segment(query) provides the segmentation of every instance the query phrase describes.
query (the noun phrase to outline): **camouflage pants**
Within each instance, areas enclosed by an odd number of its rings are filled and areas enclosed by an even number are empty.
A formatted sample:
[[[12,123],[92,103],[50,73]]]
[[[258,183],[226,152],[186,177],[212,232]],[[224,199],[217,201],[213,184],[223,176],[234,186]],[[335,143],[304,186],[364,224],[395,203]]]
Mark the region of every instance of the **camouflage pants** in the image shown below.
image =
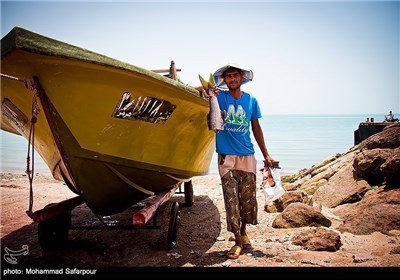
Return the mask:
[[[256,188],[256,176],[254,173],[237,170],[231,170],[221,178],[226,214],[227,230],[234,233],[240,230],[241,224],[250,224],[257,225],[257,211]]]

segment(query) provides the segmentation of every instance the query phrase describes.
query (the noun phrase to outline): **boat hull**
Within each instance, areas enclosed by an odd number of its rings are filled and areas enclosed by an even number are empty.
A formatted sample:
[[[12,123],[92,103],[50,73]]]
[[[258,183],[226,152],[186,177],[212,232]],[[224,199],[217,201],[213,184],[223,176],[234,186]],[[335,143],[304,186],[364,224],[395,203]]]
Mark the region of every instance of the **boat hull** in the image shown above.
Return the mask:
[[[29,81],[28,86],[24,83],[2,77],[2,129],[22,135],[28,140],[32,118],[32,103],[40,109],[35,118],[34,147],[52,171],[55,178],[62,178],[73,191],[82,196],[93,212],[104,215],[114,214],[147,197],[171,188],[176,184],[188,180],[192,177],[207,174],[214,149],[214,134],[208,130],[206,119],[208,111],[208,101],[199,96],[195,90],[180,83],[143,69],[127,66],[100,56],[100,59],[81,59],[82,55],[74,56],[60,54],[35,47],[20,45],[16,39],[27,35],[23,29],[21,34],[14,35],[12,41],[16,45],[8,51],[2,52],[2,73]],[[73,46],[55,42],[64,49],[73,50]],[[30,38],[37,35],[28,32]],[[76,48],[78,53],[86,51]]]

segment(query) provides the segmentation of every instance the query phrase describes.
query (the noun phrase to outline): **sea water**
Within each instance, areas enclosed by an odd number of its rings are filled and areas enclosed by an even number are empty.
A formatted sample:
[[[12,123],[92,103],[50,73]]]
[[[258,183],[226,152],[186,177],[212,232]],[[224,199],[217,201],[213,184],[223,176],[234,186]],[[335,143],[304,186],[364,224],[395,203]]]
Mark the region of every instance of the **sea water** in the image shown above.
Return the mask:
[[[380,122],[384,120],[384,114],[364,114],[360,115],[265,115],[260,119],[260,123],[263,130],[267,148],[271,156],[276,160],[280,161],[281,174],[292,174],[304,168],[308,168],[339,153],[344,153],[354,146],[354,132],[358,127],[360,123],[365,121],[369,118],[374,118],[374,122]],[[1,130],[1,153],[0,172],[24,173],[27,167],[27,159],[28,143],[25,138]],[[47,166],[38,154],[35,152],[34,160],[35,168],[34,172],[50,172]],[[263,163],[263,156],[253,137],[253,141],[255,148],[255,155],[258,163],[260,169]],[[210,164],[209,174],[218,174],[216,155],[214,154]]]
[[[332,157],[339,153],[344,153],[354,146],[354,131],[358,129],[359,124],[373,117],[375,122],[380,122],[384,120],[384,114],[359,114],[357,115],[265,115],[260,119],[260,123],[263,130],[266,145],[270,155],[276,160],[280,161],[280,174],[292,174]],[[255,149],[255,154],[258,164],[258,169],[262,168],[263,164],[263,156],[253,137],[252,137]],[[210,173],[218,173],[216,156],[214,156],[211,163],[210,169]]]

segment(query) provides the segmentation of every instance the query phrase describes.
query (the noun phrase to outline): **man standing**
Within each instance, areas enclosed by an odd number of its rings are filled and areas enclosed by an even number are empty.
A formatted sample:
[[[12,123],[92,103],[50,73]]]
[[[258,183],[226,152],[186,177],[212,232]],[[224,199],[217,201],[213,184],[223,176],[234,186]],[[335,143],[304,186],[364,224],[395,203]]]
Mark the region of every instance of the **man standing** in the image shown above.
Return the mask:
[[[389,110],[389,114],[387,116],[386,120],[392,122],[390,121],[394,121],[394,115],[391,110],[390,112]]]
[[[227,230],[232,232],[235,237],[235,245],[227,252],[227,258],[234,259],[238,258],[243,250],[251,249],[251,243],[246,231],[246,224],[257,225],[256,176],[257,172],[255,152],[250,136],[250,127],[264,158],[264,166],[271,167],[274,161],[269,154],[265,144],[263,132],[258,119],[262,117],[257,99],[253,96],[241,90],[241,85],[250,81],[253,79],[253,71],[245,69],[234,63],[231,63],[222,67],[215,72],[213,76],[219,91],[216,91],[219,105],[223,116],[224,124],[224,129],[220,131],[216,134],[216,151],[218,155],[218,167],[222,185],[226,212]]]

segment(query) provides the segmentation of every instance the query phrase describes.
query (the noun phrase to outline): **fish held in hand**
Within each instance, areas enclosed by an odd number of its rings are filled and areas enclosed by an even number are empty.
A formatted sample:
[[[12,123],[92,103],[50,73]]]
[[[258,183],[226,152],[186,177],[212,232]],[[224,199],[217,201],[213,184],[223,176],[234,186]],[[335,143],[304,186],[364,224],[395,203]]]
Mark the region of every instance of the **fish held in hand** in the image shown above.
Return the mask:
[[[224,124],[220,108],[218,102],[217,97],[214,92],[213,88],[215,87],[215,82],[212,74],[211,73],[208,81],[207,81],[202,77],[199,74],[199,78],[202,85],[205,90],[205,94],[209,99],[210,110],[208,115],[207,118],[209,130],[213,130],[215,133],[224,129]]]

